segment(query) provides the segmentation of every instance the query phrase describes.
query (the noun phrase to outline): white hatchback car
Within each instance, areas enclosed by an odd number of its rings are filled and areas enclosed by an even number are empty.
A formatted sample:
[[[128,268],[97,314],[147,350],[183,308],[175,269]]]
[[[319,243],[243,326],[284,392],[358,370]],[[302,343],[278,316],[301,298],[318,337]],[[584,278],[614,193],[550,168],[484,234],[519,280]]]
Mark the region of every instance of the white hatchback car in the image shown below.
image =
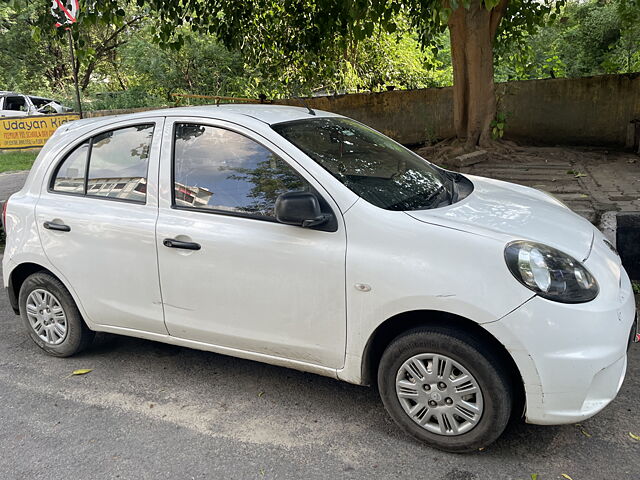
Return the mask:
[[[171,109],[70,122],[59,128],[40,153],[23,189],[11,197],[4,209],[7,244],[3,260],[4,280],[13,306],[36,344],[51,355],[69,356],[90,345],[94,331],[124,334],[313,372],[357,384],[377,383],[383,403],[394,420],[413,436],[447,451],[467,451],[486,446],[500,435],[513,413],[536,425],[577,422],[596,414],[616,396],[625,375],[627,350],[635,328],[635,306],[631,284],[614,249],[593,226],[546,193],[512,184],[443,170],[368,127],[339,115],[293,107],[258,105],[231,105]]]
[[[56,101],[42,97],[33,96],[29,96],[17,93],[5,91],[0,91],[0,117],[7,117],[50,114],[61,113],[72,110],[68,107],[65,107]]]

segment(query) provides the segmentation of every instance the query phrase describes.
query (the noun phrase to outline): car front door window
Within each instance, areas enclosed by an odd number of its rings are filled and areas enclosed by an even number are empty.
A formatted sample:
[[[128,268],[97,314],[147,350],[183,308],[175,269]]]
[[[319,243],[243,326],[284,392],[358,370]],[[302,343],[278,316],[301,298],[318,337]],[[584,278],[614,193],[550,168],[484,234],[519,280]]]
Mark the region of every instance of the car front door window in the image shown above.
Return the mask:
[[[174,169],[174,205],[180,208],[194,208],[268,219],[275,219],[274,208],[276,199],[282,193],[296,191],[309,191],[311,186],[284,161],[267,148],[243,135],[226,129],[210,126],[180,123],[175,128]]]

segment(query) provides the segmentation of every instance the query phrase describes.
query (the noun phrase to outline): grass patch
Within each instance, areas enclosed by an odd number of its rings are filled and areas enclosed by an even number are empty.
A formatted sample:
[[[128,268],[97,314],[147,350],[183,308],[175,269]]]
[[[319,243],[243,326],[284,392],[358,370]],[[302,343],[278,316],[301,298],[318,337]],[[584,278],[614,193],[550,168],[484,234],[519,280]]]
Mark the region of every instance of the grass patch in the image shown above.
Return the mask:
[[[28,170],[32,167],[33,163],[39,152],[40,151],[12,151],[10,152],[0,153],[0,173],[2,172],[22,170]]]
[[[634,280],[632,282],[632,286],[634,293],[639,294],[640,294],[640,281]]]

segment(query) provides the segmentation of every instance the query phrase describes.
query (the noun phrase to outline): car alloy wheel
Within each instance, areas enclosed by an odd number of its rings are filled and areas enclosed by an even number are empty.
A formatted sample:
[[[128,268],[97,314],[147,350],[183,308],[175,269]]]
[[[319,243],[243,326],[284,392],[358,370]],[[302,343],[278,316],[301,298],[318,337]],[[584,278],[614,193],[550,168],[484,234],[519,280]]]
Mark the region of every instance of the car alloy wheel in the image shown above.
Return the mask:
[[[482,393],[477,380],[463,365],[444,355],[429,353],[412,356],[403,363],[396,375],[396,394],[401,405],[408,416],[421,427],[435,434],[452,436],[464,434],[474,428],[482,416],[484,407]]]
[[[480,340],[474,335],[460,328],[436,324],[408,330],[391,341],[382,354],[378,368],[378,385],[381,398],[391,417],[408,433],[427,444],[449,452],[468,452],[483,448],[495,441],[504,430],[510,418],[514,401],[514,388],[505,359],[496,348]]]
[[[52,293],[42,289],[34,289],[28,296],[26,302],[26,313],[31,327],[41,340],[49,345],[58,345],[65,341],[67,334],[67,318],[64,310],[60,302]]]

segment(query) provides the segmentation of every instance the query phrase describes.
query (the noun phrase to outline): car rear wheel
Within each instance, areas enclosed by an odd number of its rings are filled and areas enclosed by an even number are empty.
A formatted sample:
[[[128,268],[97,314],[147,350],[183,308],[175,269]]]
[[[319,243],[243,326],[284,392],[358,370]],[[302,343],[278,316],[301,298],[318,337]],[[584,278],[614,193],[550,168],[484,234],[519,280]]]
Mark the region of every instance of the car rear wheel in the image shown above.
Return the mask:
[[[509,420],[513,404],[513,394],[508,374],[497,355],[470,335],[458,330],[439,327],[414,329],[396,338],[383,352],[378,371],[378,386],[382,400],[391,417],[406,431],[423,442],[440,449],[452,452],[466,452],[485,447],[497,439],[504,430]]]
[[[73,299],[64,285],[52,275],[43,272],[39,272],[29,276],[21,286],[19,294],[19,303],[21,316],[31,338],[38,346],[51,355],[61,357],[70,356],[86,348],[92,342],[94,334],[85,324]]]

